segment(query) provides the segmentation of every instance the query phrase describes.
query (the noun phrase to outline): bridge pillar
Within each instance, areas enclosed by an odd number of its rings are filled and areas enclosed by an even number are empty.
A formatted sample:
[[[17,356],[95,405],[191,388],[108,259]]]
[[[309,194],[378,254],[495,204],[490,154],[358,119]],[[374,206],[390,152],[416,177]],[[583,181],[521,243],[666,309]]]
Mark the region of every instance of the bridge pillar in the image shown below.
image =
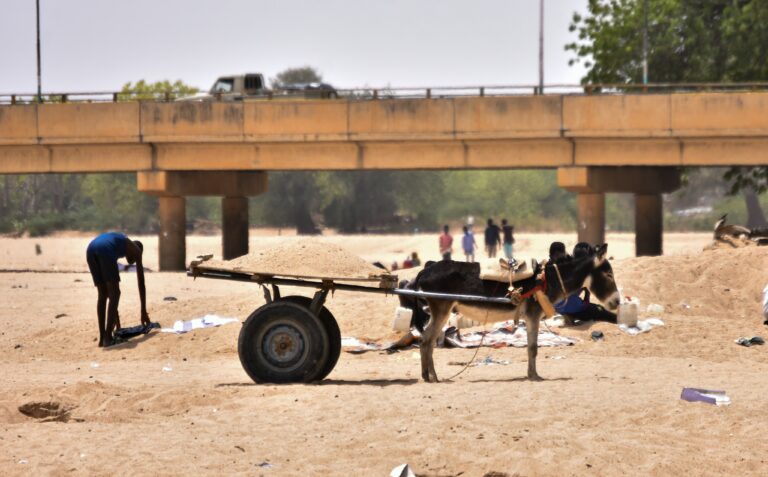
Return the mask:
[[[579,192],[577,198],[578,241],[593,244],[601,244],[605,242],[605,195],[602,193],[595,193]]]
[[[635,193],[636,255],[658,255],[662,253],[663,216],[662,211],[662,194],[674,191],[680,186],[680,171],[673,167],[633,167],[563,167],[558,169],[558,185],[570,191],[578,193],[578,231],[579,241],[586,241],[590,243],[602,243],[604,239],[605,214],[604,193]]]
[[[164,196],[159,198],[160,231],[159,236],[159,267],[161,271],[181,271],[186,269],[186,215],[185,198],[176,196]]]
[[[232,259],[247,254],[249,249],[248,197],[222,197],[222,255],[225,260]]]
[[[648,256],[661,255],[663,250],[662,244],[663,240],[663,215],[662,198],[661,194],[635,194],[635,242],[636,256]]]
[[[223,196],[222,203],[223,230],[222,237],[222,254],[225,259],[233,258],[248,253],[248,206],[247,197],[261,194],[267,190],[267,173],[259,171],[143,171],[137,173],[137,184],[139,191],[160,197],[160,216],[161,224],[160,247],[160,270],[185,270],[185,219],[184,196]]]

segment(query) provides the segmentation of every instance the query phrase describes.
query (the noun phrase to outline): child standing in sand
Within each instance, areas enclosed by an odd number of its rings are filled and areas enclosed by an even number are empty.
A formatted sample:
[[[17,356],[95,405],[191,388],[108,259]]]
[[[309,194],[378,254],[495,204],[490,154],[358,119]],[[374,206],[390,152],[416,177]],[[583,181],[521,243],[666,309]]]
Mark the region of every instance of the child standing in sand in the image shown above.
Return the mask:
[[[451,260],[453,238],[449,233],[449,226],[445,225],[443,228],[443,234],[440,235],[439,240],[439,249],[443,260]]]
[[[468,226],[464,226],[463,229],[464,234],[462,237],[462,246],[465,256],[466,261],[471,263],[475,261],[475,251],[477,247],[476,241],[472,232]]]

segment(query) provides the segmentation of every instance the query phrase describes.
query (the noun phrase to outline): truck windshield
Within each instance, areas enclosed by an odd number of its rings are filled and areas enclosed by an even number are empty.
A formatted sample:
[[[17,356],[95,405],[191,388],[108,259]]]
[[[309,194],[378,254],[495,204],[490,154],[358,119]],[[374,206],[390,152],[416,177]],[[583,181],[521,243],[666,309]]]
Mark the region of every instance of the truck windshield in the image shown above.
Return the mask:
[[[234,88],[234,78],[221,78],[217,80],[212,89],[212,93],[225,93],[232,92]]]

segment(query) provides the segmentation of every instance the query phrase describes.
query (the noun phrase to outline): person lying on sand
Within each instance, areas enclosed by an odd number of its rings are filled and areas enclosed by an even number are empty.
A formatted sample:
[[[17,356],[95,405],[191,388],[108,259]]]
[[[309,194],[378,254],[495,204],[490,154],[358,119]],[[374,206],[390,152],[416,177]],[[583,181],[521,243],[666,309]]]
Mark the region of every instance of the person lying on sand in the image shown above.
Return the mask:
[[[590,292],[584,287],[580,292],[570,296],[554,305],[555,310],[560,314],[566,317],[572,322],[576,320],[583,321],[601,321],[615,323],[617,322],[617,315],[596,304],[590,303]],[[566,254],[565,245],[561,242],[553,242],[550,247],[550,261],[555,262],[572,258]],[[585,242],[580,242],[574,247],[572,259],[576,259],[581,258],[594,254],[594,248],[589,244]]]
[[[120,280],[117,262],[118,258],[125,257],[129,264],[136,264],[136,269],[141,307],[141,324],[147,326],[151,323],[146,308],[146,296],[143,263],[142,265],[143,245],[139,240],[133,241],[128,239],[123,233],[109,232],[100,235],[90,242],[87,249],[86,258],[93,281],[98,290],[97,309],[99,332],[99,347],[107,347],[116,343],[114,331],[121,328],[118,313],[120,294],[119,284]]]

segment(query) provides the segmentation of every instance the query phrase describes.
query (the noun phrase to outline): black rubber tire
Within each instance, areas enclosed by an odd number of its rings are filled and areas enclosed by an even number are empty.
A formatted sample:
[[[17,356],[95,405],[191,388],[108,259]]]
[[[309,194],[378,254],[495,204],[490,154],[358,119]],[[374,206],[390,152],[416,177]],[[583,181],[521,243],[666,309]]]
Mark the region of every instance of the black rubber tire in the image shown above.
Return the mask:
[[[320,309],[319,318],[328,336],[329,346],[329,351],[327,360],[322,371],[316,379],[321,380],[328,376],[337,363],[341,353],[341,332],[338,323],[332,313],[324,306]],[[295,303],[309,309],[312,299],[304,296],[287,296],[280,299]]]
[[[257,383],[287,383],[310,382],[318,379],[328,361],[328,336],[321,321],[305,307],[289,301],[281,300],[263,306],[254,311],[243,324],[238,341],[238,352],[241,363],[247,374]]]

